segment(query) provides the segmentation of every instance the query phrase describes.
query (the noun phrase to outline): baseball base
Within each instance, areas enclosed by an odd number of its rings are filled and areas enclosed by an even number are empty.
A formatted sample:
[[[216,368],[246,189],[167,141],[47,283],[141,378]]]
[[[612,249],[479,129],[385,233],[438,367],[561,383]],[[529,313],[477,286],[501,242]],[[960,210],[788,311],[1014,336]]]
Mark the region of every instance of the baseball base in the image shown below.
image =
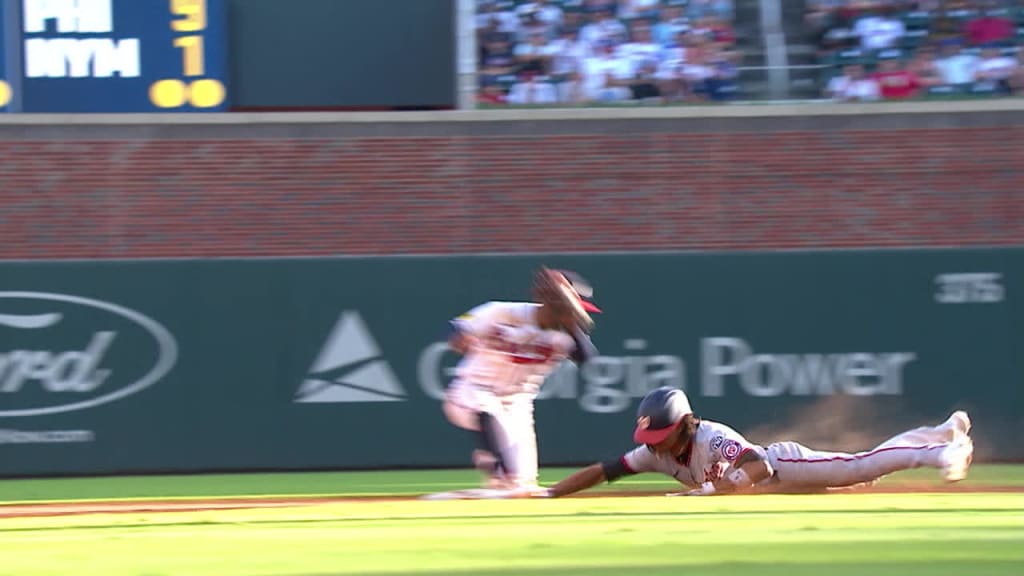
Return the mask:
[[[425,500],[464,500],[487,499],[506,499],[516,497],[517,491],[513,490],[509,490],[486,488],[469,489],[441,492],[423,495],[418,499]]]

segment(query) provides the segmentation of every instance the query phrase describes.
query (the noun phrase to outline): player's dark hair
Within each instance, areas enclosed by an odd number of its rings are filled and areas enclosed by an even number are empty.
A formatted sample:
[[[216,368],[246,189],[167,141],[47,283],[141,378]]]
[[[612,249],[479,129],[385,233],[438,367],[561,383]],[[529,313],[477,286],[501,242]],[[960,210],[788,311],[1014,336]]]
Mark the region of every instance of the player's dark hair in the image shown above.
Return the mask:
[[[689,442],[689,440],[696,437],[697,429],[699,427],[701,419],[693,414],[687,412],[679,422],[678,426],[681,428],[680,438],[683,442],[684,446]],[[655,451],[653,445],[647,443],[646,447],[649,452],[654,453]]]
[[[682,429],[680,437],[684,440],[684,442],[696,436],[697,429],[700,423],[700,418],[690,412],[684,416],[680,425]]]

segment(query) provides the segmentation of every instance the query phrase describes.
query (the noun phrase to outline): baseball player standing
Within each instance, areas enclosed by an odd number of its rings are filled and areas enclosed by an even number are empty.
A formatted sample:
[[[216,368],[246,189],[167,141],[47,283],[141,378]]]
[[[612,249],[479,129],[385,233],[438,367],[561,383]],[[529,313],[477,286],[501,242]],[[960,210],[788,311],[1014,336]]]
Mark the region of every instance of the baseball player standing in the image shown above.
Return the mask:
[[[501,489],[536,488],[538,463],[534,416],[534,401],[545,378],[566,358],[579,364],[598,354],[587,335],[594,325],[590,313],[601,311],[586,299],[592,297],[592,290],[583,278],[573,272],[542,268],[535,272],[532,293],[537,302],[513,302],[491,301],[476,307],[451,322],[450,347],[464,356],[456,369],[456,376],[446,392],[443,410],[450,423],[476,434],[478,449],[473,452],[474,465],[484,474],[487,487]]]
[[[956,411],[941,425],[920,427],[898,434],[873,449],[855,454],[817,451],[792,441],[775,442],[764,447],[753,444],[727,425],[695,417],[684,391],[663,386],[647,394],[640,403],[634,437],[639,446],[615,460],[594,464],[575,473],[551,487],[531,494],[543,497],[565,496],[591,487],[603,481],[611,482],[623,476],[645,472],[659,472],[671,476],[692,489],[677,495],[708,495],[747,492],[811,492],[850,487],[871,482],[896,471],[925,466],[938,469],[943,480],[954,482],[965,478],[972,460],[973,444],[968,434],[971,424],[966,412]]]

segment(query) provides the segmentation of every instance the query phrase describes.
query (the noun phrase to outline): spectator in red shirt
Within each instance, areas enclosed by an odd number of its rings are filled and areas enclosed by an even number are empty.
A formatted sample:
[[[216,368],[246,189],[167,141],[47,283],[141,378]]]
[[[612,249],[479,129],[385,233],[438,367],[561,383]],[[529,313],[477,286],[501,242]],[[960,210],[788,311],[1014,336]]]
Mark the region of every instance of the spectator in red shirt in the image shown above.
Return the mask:
[[[1008,40],[1014,36],[1015,32],[1014,22],[1008,19],[986,14],[980,17],[967,22],[964,29],[964,33],[970,45],[976,46],[996,43]]]
[[[878,85],[883,99],[904,99],[916,96],[919,90],[923,85],[916,75],[902,67],[902,63],[896,58],[879,60],[878,71],[871,75]]]

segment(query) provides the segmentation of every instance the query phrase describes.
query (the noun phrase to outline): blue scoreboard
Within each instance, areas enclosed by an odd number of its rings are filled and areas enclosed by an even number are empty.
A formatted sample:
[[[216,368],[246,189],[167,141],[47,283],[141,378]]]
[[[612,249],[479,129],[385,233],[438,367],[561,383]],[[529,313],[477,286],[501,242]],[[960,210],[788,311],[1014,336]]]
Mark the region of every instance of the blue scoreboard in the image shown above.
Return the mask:
[[[181,112],[222,111],[228,108],[226,13],[225,0],[0,0],[0,111],[43,113]]]
[[[11,102],[13,98],[13,94],[11,86],[8,80],[8,60],[11,55],[7,47],[7,43],[6,32],[7,28],[6,23],[10,18],[7,13],[9,0],[0,0],[0,112],[8,111]]]

